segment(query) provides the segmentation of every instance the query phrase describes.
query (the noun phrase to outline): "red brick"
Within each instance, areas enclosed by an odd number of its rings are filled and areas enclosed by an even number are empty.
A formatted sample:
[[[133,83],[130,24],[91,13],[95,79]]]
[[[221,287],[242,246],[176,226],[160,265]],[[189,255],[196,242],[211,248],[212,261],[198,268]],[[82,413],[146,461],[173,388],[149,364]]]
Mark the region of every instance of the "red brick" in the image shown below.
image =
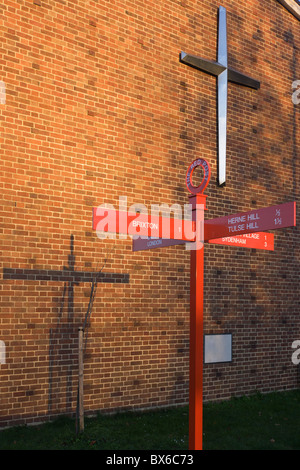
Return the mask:
[[[197,157],[207,158],[212,168],[212,179],[208,188],[208,217],[214,217],[299,199],[299,107],[292,104],[292,82],[300,78],[297,54],[299,47],[299,22],[277,1],[222,2],[228,13],[228,47],[231,66],[262,81],[260,91],[251,91],[230,83],[228,105],[228,183],[223,189],[216,186],[216,79],[179,63],[180,50],[215,60],[217,43],[217,5],[213,0],[195,1],[130,2],[127,6],[120,0],[100,6],[99,1],[55,2],[9,0],[2,6],[1,79],[6,85],[6,104],[1,104],[2,142],[0,187],[1,191],[1,269],[63,270],[74,255],[76,271],[94,271],[109,257],[104,271],[130,274],[130,283],[122,285],[99,284],[90,320],[85,370],[85,411],[147,408],[183,404],[188,401],[189,321],[189,253],[181,247],[132,254],[130,240],[99,240],[92,230],[92,207],[104,203],[118,204],[119,196],[128,196],[128,207],[135,202],[146,204],[184,204],[188,202],[184,179],[187,167]],[[259,391],[265,392],[299,387],[297,367],[292,364],[292,342],[300,338],[299,309],[299,229],[287,229],[276,234],[275,253],[207,245],[205,276],[205,333],[233,333],[233,363],[204,366],[204,400],[218,400]],[[0,339],[6,342],[6,364],[0,366],[0,392],[5,401],[0,406],[0,426],[29,423],[75,411],[77,384],[77,329],[83,323],[89,299],[89,285],[66,286],[61,282],[44,280],[6,279],[0,278]],[[74,238],[73,253],[70,249],[71,234]]]

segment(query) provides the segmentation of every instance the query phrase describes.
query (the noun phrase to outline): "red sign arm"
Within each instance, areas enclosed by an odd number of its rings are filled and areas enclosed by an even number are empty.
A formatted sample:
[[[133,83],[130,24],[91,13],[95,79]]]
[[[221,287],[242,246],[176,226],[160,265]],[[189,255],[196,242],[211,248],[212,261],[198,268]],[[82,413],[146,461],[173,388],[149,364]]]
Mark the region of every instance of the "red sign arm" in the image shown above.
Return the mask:
[[[248,234],[240,235],[234,235],[230,237],[224,237],[219,239],[215,239],[209,240],[209,244],[215,244],[231,246],[247,248],[252,248],[270,251],[274,251],[274,234],[266,232],[257,232]]]
[[[270,230],[274,230],[287,227],[296,226],[296,202],[293,202],[284,204],[255,210],[249,212],[236,214],[215,219],[207,220],[205,222],[204,235],[205,241],[226,237],[230,237],[234,235],[239,235]]]
[[[150,215],[146,213],[138,213],[118,211],[113,209],[99,208],[93,208],[93,229],[102,232],[120,234],[124,234],[141,237],[164,238],[164,239],[179,240],[193,241],[195,237],[194,226],[192,221]]]

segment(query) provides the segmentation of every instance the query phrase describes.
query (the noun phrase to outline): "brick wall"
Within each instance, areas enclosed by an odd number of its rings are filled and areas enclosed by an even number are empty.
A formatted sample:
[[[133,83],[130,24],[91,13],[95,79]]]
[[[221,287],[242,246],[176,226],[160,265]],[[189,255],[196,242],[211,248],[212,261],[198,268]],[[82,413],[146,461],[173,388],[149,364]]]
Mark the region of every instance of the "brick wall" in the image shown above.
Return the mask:
[[[299,21],[275,0],[219,1],[227,8],[229,65],[261,81],[259,92],[230,84],[228,104],[228,158],[226,187],[218,188],[217,181],[216,79],[179,63],[179,52],[186,51],[215,61],[216,57],[218,3],[213,1],[165,0],[160,2],[88,0],[8,0],[0,6],[1,44],[0,79],[5,85],[5,99],[1,95],[1,176],[0,339],[5,345],[5,363],[0,363],[0,426],[39,421],[75,411],[77,388],[77,330],[84,320],[91,292],[89,275],[104,266],[103,272],[129,275],[129,282],[99,283],[89,324],[85,363],[85,411],[159,407],[188,403],[189,319],[189,254],[182,246],[133,254],[130,240],[98,239],[92,228],[92,207],[108,202],[118,208],[119,196],[127,196],[127,204],[185,204],[188,200],[184,180],[187,167],[194,158],[205,157],[212,167],[212,180],[207,190],[209,218],[296,200],[299,196],[299,106],[292,104],[292,81],[300,79],[299,56]],[[209,245],[205,252],[205,333],[233,333],[233,363],[204,366],[204,400],[216,400],[238,395],[299,387],[299,373],[292,361],[292,342],[300,338],[299,307],[299,230],[291,228],[276,232],[275,253]]]

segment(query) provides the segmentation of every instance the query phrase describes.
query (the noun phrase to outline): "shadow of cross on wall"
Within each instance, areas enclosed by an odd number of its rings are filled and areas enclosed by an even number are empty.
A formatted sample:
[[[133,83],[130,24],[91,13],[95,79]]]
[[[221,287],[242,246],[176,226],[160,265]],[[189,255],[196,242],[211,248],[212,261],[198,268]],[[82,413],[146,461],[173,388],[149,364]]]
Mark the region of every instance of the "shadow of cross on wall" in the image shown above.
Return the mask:
[[[54,328],[50,328],[49,337],[49,381],[48,404],[48,413],[64,412],[73,410],[73,394],[74,386],[72,376],[77,367],[78,329],[79,325],[74,321],[74,287],[82,283],[90,283],[91,287],[97,283],[105,283],[120,284],[129,283],[129,274],[97,272],[75,271],[74,236],[70,236],[70,253],[68,256],[68,266],[64,266],[62,270],[21,269],[17,268],[3,268],[3,279],[10,280],[39,281],[60,282],[64,282],[63,292],[58,312],[57,321]],[[65,303],[67,306],[67,318],[63,320],[63,314]]]

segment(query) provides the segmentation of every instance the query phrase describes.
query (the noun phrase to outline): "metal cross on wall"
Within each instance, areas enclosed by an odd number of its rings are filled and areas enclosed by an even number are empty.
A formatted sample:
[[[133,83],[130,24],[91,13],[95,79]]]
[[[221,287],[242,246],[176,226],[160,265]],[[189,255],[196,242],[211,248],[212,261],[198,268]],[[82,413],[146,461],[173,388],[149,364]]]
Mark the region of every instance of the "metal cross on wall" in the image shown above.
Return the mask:
[[[219,6],[219,22],[218,45],[218,57],[217,62],[215,62],[182,52],[181,51],[180,58],[181,62],[188,65],[218,77],[218,180],[220,186],[226,183],[226,152],[227,130],[227,107],[228,85],[228,81],[255,89],[260,89],[260,82],[249,77],[235,70],[228,66],[227,37],[227,19],[226,8]]]

